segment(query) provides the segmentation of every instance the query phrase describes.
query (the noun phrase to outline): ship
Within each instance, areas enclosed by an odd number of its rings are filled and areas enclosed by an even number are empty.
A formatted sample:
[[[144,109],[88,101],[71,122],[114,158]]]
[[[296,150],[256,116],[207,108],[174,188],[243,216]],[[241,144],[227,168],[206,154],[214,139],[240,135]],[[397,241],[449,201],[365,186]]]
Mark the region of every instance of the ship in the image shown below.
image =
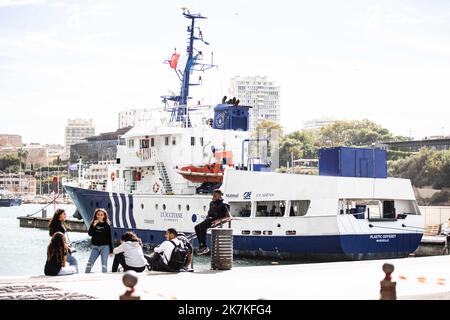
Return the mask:
[[[233,230],[233,249],[236,256],[271,257],[283,259],[364,259],[406,257],[417,249],[423,234],[424,220],[417,205],[410,179],[387,178],[385,165],[377,159],[383,154],[383,150],[341,148],[322,151],[319,161],[319,176],[275,172],[276,166],[273,155],[255,158],[251,153],[250,143],[268,140],[253,137],[249,129],[249,113],[252,106],[239,105],[236,99],[223,98],[215,107],[190,103],[189,88],[202,84],[192,80],[192,74],[214,68],[214,63],[203,63],[203,50],[197,49],[197,44],[208,45],[197,23],[206,19],[204,15],[191,13],[185,9],[182,14],[188,21],[187,59],[184,69],[178,66],[180,54],[175,52],[166,62],[178,75],[181,86],[179,95],[162,96],[164,107],[152,109],[146,119],[120,137],[115,164],[108,169],[108,180],[104,187],[95,187],[90,181],[81,179],[63,181],[64,188],[74,202],[85,223],[91,221],[96,208],[105,208],[110,216],[113,240],[118,241],[124,232],[133,231],[151,248],[163,242],[166,230],[172,228],[187,234],[194,234],[194,227],[207,216],[212,191],[218,188],[223,192],[225,201],[230,205],[231,220],[227,226]],[[352,153],[353,158],[343,157]]]
[[[0,207],[4,207],[21,206],[22,204],[22,199],[19,197],[14,196],[12,193],[7,190],[0,190]]]

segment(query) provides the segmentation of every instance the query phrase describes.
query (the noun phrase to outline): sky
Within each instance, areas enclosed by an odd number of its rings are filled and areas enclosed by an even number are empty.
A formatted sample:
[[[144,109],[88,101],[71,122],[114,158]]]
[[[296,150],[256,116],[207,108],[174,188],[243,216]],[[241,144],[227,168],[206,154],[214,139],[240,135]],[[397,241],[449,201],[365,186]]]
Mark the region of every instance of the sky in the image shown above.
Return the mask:
[[[97,133],[117,130],[118,112],[126,109],[162,107],[160,96],[179,91],[179,83],[174,73],[164,61],[175,51],[184,53],[186,45],[186,28],[188,20],[182,16],[182,7],[209,17],[198,24],[210,46],[202,47],[207,63],[212,50],[217,67],[202,75],[204,85],[192,91],[193,100],[215,105],[227,94],[231,76],[264,76],[281,86],[281,123],[287,133],[301,128],[301,122],[315,118],[356,119],[369,118],[396,134],[419,138],[450,133],[450,2],[443,0],[278,0],[226,0],[168,0],[164,1],[126,0],[0,0],[0,133],[21,134],[25,142],[64,143],[64,128],[68,118],[93,118]]]

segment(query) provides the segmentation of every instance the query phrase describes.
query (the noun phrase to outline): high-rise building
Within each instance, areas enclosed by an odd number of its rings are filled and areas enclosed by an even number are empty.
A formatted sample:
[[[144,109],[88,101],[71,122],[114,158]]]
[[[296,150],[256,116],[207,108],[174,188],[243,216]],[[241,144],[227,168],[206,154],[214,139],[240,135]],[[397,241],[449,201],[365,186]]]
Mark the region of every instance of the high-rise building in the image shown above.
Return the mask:
[[[132,127],[136,126],[145,119],[145,114],[150,110],[146,109],[129,109],[119,112],[118,119],[118,127],[119,129],[128,127]]]
[[[85,138],[90,137],[95,135],[95,127],[92,119],[87,120],[85,119],[68,119],[67,127],[66,125],[65,130],[65,156],[67,160],[70,156],[70,147],[75,144],[85,141]]]
[[[238,76],[231,79],[231,85],[229,91],[229,98],[235,97],[240,101],[239,105],[248,105],[252,107],[250,110],[250,128],[251,130],[255,129],[258,123],[263,120],[271,120],[280,124],[280,87],[276,85],[273,81],[268,80],[267,77],[256,76],[254,77],[242,77]]]

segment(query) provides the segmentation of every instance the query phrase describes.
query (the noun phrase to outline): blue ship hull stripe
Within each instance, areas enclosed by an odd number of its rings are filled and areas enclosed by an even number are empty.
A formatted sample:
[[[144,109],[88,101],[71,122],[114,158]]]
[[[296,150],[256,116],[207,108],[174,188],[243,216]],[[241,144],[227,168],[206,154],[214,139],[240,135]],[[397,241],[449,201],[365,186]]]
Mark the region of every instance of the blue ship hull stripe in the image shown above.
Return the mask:
[[[120,198],[121,198],[122,210],[121,209],[122,215],[122,219],[124,228],[128,229],[129,227],[128,223],[127,222],[127,210],[128,208],[126,198],[124,194],[119,194]]]
[[[115,220],[115,208],[113,195],[111,192],[109,195],[109,200],[111,205],[110,206],[110,210],[107,209],[108,213],[109,216],[111,221],[111,225],[114,227],[116,227]]]
[[[113,193],[114,203],[113,205],[115,206],[115,226],[119,228],[121,227],[120,220],[120,210],[119,201],[117,196],[118,195]]]
[[[128,195],[129,201],[129,215],[131,226],[132,228],[136,229],[136,223],[134,217],[134,206],[133,197],[132,195]]]

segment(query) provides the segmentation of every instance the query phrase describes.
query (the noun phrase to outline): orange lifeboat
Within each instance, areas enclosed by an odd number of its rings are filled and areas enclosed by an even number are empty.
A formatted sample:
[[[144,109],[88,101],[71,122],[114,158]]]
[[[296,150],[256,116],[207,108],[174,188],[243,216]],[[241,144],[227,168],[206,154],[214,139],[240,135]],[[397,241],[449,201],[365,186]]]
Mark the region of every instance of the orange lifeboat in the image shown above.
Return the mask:
[[[177,169],[177,172],[182,175],[186,179],[195,183],[221,183],[223,180],[224,166],[233,166],[232,155],[232,151],[220,151],[215,153],[216,163],[209,164],[205,165],[195,166],[192,165],[183,167],[181,169]]]

